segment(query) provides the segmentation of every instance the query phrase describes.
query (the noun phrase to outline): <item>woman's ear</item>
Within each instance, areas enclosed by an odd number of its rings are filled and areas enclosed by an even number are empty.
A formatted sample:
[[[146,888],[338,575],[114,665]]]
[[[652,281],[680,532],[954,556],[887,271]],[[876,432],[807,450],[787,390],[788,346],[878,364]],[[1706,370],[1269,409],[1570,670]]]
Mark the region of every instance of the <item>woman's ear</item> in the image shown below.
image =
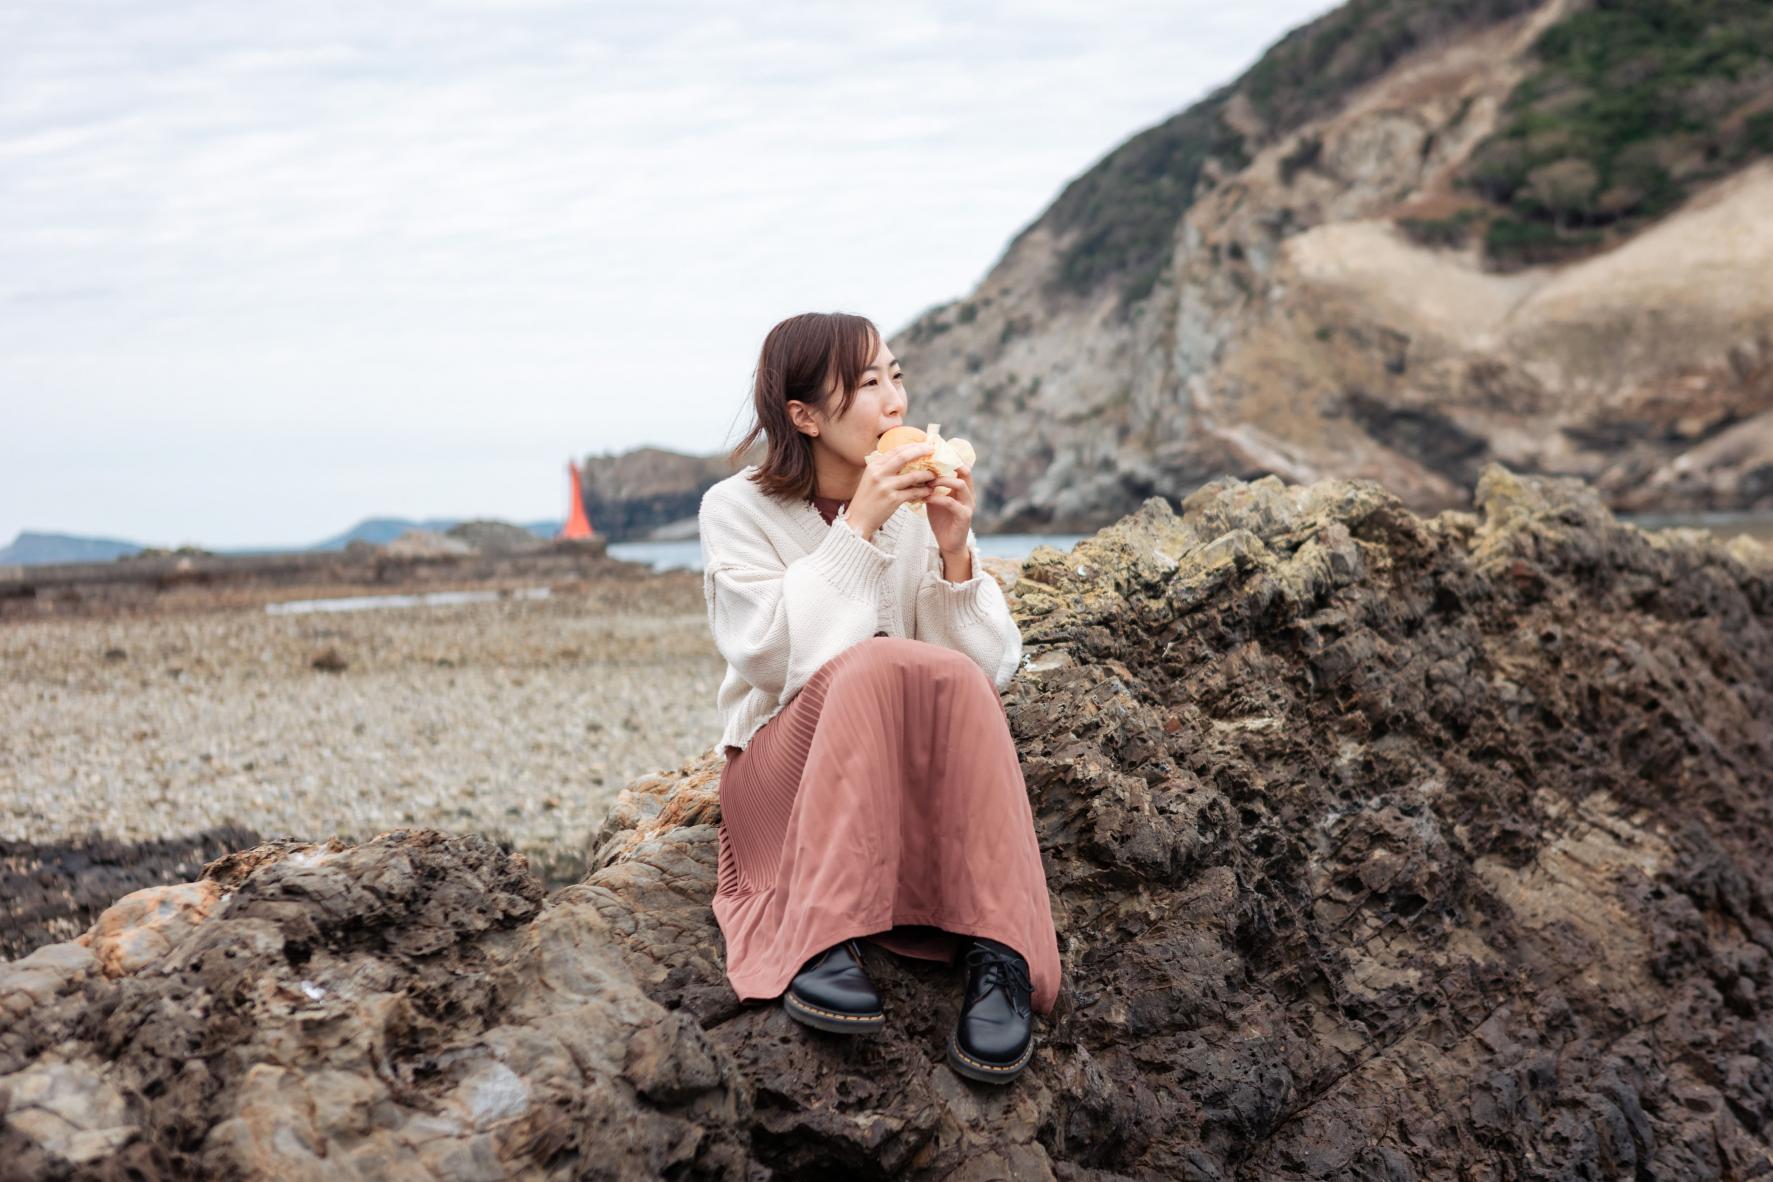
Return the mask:
[[[789,400],[785,405],[792,421],[798,430],[804,433],[817,435],[818,425],[810,409],[803,402],[796,400]]]

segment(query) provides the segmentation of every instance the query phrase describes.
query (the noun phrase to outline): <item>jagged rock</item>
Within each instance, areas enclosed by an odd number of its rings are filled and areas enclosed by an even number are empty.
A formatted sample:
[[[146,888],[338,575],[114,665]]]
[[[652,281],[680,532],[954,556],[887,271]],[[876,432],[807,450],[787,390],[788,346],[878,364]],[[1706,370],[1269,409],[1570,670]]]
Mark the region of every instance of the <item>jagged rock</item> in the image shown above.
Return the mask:
[[[474,546],[458,537],[452,537],[434,531],[421,529],[409,529],[382,547],[382,552],[390,557],[413,558],[445,557],[469,554],[475,552]]]
[[[693,1023],[647,999],[607,946],[612,936],[592,908],[543,905],[542,888],[522,860],[477,837],[397,830],[361,845],[269,843],[210,864],[199,886],[220,892],[220,903],[176,944],[116,981],[102,977],[103,962],[80,944],[50,945],[0,970],[0,1012],[13,1019],[0,1034],[0,1160],[18,1177],[68,1177],[101,1159],[114,1177],[495,1178],[513,1176],[520,1163],[547,1176],[652,1179],[696,1163],[697,1176],[745,1178],[737,1113],[745,1086]],[[96,929],[127,927],[127,917],[106,915]]]
[[[588,878],[545,899],[521,862],[476,839],[401,831],[358,847],[262,845],[205,869],[225,896],[176,945],[114,981],[82,945],[51,945],[0,972],[0,1093],[9,1094],[0,1158],[51,1175],[197,1168],[248,1176],[829,1177],[988,1178],[1767,1177],[1773,1141],[1773,772],[1773,557],[1759,544],[1620,525],[1586,485],[1518,477],[1494,464],[1481,471],[1474,508],[1421,519],[1371,482],[1213,481],[1174,511],[1159,498],[1067,553],[1041,547],[1022,566],[1011,601],[1026,638],[1024,667],[1005,693],[1047,868],[1066,979],[1029,1071],[1004,1089],[963,1081],[942,1063],[942,1039],[958,1011],[959,971],[869,952],[891,1020],[883,1035],[852,1041],[798,1027],[773,1003],[738,1004],[725,983],[713,896],[720,761],[712,750],[625,788],[590,846]]]
[[[145,888],[125,896],[101,914],[97,923],[76,941],[92,951],[98,972],[113,978],[137,972],[160,958],[207,918],[223,896],[219,883],[208,879],[190,883]]]
[[[534,550],[546,546],[546,541],[520,526],[508,522],[493,520],[473,520],[457,524],[446,531],[445,537],[464,544],[472,550],[487,553]]]

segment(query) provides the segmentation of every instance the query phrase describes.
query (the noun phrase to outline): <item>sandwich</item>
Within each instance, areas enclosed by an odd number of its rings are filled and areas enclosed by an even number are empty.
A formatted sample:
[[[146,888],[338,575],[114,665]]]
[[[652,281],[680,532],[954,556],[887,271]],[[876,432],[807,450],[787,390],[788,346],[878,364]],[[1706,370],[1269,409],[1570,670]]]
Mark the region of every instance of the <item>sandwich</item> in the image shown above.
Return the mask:
[[[880,436],[874,454],[884,453],[908,443],[928,441],[934,445],[934,450],[928,455],[911,461],[900,470],[900,474],[918,470],[928,470],[939,476],[951,476],[957,467],[963,465],[971,467],[976,457],[972,445],[963,439],[944,439],[939,435],[939,424],[929,424],[927,431],[909,426],[894,427]],[[923,513],[926,507],[922,501],[911,501],[908,506],[916,513]],[[945,487],[934,487],[930,494],[934,496],[948,496],[951,491]]]

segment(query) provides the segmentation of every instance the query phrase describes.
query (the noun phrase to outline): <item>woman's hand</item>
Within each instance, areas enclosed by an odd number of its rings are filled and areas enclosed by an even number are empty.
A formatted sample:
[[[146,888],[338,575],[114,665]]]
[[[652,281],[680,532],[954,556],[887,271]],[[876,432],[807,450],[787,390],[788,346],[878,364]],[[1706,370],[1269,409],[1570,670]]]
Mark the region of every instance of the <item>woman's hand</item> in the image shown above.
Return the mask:
[[[901,469],[910,462],[926,457],[935,449],[929,442],[913,441],[884,453],[869,455],[856,490],[849,502],[845,517],[865,540],[870,539],[874,531],[904,503],[922,498],[934,477],[933,473],[921,469],[901,474]]]
[[[924,500],[925,512],[943,558],[960,558],[968,554],[967,539],[975,506],[971,468],[967,465],[956,466],[952,475],[936,479],[930,486],[930,491]],[[938,495],[934,490],[939,487],[948,488],[949,495]]]

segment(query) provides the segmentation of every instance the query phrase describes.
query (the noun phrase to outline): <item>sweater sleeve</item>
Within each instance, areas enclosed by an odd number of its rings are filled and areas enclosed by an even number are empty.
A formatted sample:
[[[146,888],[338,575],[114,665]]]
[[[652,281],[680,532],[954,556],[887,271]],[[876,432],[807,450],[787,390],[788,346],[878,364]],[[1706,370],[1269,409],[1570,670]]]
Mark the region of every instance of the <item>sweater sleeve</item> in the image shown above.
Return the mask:
[[[768,539],[729,507],[704,499],[699,516],[704,562],[704,589],[710,627],[718,650],[746,683],[786,704],[827,660],[875,633],[891,556],[859,535],[843,518],[833,522],[819,546],[785,565]]]
[[[933,548],[917,589],[913,621],[913,637],[960,651],[978,664],[1000,691],[1007,686],[1021,661],[1022,637],[997,580],[984,570],[974,533],[968,531],[968,544],[972,565],[972,577],[958,584],[943,578],[940,552]]]

